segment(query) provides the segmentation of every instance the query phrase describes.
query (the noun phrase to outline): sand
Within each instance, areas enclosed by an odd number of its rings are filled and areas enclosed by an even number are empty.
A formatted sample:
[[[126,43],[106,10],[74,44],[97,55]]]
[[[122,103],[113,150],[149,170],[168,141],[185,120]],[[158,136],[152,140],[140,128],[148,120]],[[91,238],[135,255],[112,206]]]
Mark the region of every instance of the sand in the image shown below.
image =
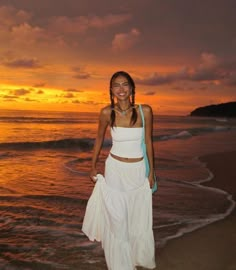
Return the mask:
[[[165,247],[157,252],[157,263],[158,267],[155,269],[162,270],[232,270],[236,270],[236,209],[226,219],[218,221],[200,229],[168,242]],[[225,153],[221,153],[205,156],[200,158],[214,174],[214,178],[205,185],[216,187],[224,190],[233,195],[234,200],[236,200],[236,152],[229,152]]]

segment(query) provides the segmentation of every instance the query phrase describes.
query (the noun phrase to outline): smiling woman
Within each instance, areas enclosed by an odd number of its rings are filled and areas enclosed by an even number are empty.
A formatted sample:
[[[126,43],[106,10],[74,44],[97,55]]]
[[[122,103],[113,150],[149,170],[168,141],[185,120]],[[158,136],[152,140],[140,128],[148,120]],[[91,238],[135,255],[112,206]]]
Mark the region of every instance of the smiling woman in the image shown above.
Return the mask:
[[[127,72],[121,71],[114,73],[110,80],[110,96],[111,104],[103,108],[100,113],[99,122],[96,140],[94,146],[90,176],[91,180],[96,182],[93,192],[88,202],[84,219],[82,230],[88,237],[92,241],[96,240],[101,241],[105,256],[108,269],[115,270],[133,270],[138,266],[142,266],[151,269],[155,268],[155,245],[152,224],[152,193],[151,189],[154,183],[154,156],[152,138],[152,131],[153,127],[151,106],[146,105],[142,105],[145,119],[145,142],[147,146],[146,152],[150,166],[150,171],[147,176],[142,146],[143,130],[140,107],[135,104],[135,84],[131,76]],[[97,168],[98,158],[104,141],[104,137],[108,126],[110,126],[112,141],[112,146],[105,163],[105,175],[98,174]]]

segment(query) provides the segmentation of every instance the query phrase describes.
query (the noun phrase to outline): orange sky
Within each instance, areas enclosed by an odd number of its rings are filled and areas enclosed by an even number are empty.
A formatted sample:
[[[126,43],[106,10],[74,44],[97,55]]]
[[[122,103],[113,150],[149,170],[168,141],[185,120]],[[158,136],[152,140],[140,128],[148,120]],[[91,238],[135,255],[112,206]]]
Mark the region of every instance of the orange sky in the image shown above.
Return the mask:
[[[132,3],[125,1],[115,3],[105,0],[96,3],[91,0],[76,1],[68,0],[35,1],[25,0],[0,0],[0,109],[28,109],[51,110],[84,111],[97,111],[109,102],[108,88],[111,75],[118,70],[125,70],[132,75],[136,83],[136,103],[150,103],[155,113],[164,114],[187,114],[196,107],[201,106],[236,100],[236,47],[234,1],[216,1],[213,10],[210,1],[195,1],[191,2],[182,0],[177,3],[146,0],[138,0]]]

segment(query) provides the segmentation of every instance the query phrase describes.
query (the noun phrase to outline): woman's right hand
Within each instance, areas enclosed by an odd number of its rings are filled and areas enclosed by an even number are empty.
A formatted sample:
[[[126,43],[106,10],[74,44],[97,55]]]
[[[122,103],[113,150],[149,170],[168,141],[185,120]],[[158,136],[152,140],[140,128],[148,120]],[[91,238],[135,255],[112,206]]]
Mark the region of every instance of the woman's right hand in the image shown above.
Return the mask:
[[[95,183],[97,180],[97,170],[96,169],[92,169],[90,172],[89,176],[91,180]]]

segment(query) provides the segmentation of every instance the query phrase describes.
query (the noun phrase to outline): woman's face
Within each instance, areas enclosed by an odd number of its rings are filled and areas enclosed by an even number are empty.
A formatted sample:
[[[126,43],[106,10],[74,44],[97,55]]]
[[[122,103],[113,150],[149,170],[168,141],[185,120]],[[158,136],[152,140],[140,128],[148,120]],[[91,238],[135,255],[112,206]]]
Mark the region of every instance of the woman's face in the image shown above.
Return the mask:
[[[115,97],[119,100],[124,100],[129,99],[129,98],[131,94],[131,90],[132,90],[127,78],[123,76],[120,76],[113,80],[112,85],[112,92]]]

